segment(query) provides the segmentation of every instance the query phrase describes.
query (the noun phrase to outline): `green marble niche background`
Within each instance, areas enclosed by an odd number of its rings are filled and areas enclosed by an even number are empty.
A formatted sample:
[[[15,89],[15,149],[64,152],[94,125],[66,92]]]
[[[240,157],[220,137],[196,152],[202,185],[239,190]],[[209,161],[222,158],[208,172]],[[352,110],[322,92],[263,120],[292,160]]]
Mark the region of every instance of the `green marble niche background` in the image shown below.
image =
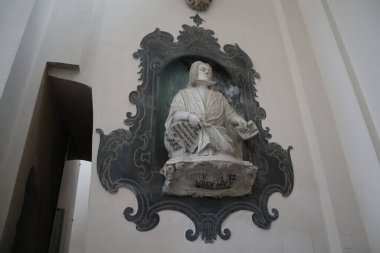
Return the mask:
[[[162,167],[168,158],[168,154],[164,144],[165,122],[167,118],[172,100],[176,93],[187,86],[189,69],[182,61],[176,60],[167,65],[163,73],[161,74],[157,91],[157,108],[155,116],[156,118],[155,150],[156,163],[158,167]]]

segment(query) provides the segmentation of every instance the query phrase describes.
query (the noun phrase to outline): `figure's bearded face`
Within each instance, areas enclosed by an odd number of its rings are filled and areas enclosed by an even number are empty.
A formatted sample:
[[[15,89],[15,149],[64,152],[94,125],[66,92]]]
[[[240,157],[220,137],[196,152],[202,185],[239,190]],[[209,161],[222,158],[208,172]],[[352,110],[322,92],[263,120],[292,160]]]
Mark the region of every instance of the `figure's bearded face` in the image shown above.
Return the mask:
[[[205,64],[200,64],[198,67],[197,76],[197,80],[204,81],[211,81],[212,71],[211,67]]]

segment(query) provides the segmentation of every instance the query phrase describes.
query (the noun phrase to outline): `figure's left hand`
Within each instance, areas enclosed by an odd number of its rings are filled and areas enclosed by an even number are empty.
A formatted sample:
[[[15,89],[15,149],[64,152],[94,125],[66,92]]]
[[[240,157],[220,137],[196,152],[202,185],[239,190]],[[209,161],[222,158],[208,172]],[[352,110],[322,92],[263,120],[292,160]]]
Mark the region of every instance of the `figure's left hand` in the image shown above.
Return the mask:
[[[237,124],[235,125],[241,127],[246,128],[247,126],[247,121],[242,118],[238,119],[237,119],[235,123]]]

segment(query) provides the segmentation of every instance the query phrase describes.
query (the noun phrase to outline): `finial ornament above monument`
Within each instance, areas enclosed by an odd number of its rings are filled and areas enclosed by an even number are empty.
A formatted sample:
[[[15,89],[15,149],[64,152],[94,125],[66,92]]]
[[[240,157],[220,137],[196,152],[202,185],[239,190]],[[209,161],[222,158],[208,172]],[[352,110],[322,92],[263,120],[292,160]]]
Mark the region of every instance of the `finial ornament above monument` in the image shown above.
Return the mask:
[[[191,16],[190,19],[192,19],[197,26],[200,26],[204,21],[197,13],[195,16]]]
[[[190,7],[195,10],[200,11],[207,11],[207,10],[211,4],[212,0],[186,0],[186,2],[188,5]]]

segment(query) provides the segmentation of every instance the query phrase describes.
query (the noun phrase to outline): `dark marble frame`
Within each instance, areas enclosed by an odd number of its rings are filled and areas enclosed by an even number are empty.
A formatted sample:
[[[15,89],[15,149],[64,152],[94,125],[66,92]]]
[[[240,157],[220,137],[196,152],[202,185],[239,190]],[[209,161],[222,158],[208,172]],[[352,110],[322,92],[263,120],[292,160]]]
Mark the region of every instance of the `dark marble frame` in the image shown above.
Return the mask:
[[[97,159],[97,172],[102,185],[108,192],[115,193],[121,187],[130,189],[136,196],[138,204],[138,208],[136,212],[130,207],[125,208],[124,215],[127,220],[135,223],[138,231],[146,231],[154,228],[159,222],[158,212],[164,210],[172,210],[182,212],[194,222],[194,229],[188,229],[185,234],[187,239],[191,241],[196,240],[201,234],[201,239],[208,243],[214,241],[218,236],[224,240],[230,239],[231,234],[230,229],[222,229],[222,223],[231,213],[241,210],[253,211],[252,220],[260,228],[269,229],[272,222],[280,216],[277,209],[268,210],[268,198],[277,191],[285,197],[289,196],[292,191],[294,183],[294,177],[290,154],[291,146],[284,150],[279,144],[267,141],[271,138],[268,127],[263,128],[262,121],[266,117],[266,113],[256,100],[255,78],[259,78],[259,74],[254,70],[252,62],[246,53],[237,45],[225,45],[222,50],[215,37],[213,31],[199,26],[203,21],[198,15],[192,18],[197,26],[182,25],[183,29],[175,42],[172,35],[158,29],[144,37],[141,42],[141,49],[132,55],[140,61],[141,84],[129,96],[130,102],[136,105],[136,114],[128,113],[124,123],[129,126],[129,130],[121,129],[115,130],[106,136],[101,129],[96,129],[100,136],[100,141]],[[168,63],[176,59],[188,56],[211,60],[227,71],[231,79],[239,88],[241,92],[241,112],[245,118],[254,120],[259,129],[259,134],[253,138],[245,142],[244,157],[258,167],[259,171],[251,195],[240,197],[224,197],[219,199],[170,196],[161,195],[161,188],[164,182],[164,178],[159,172],[160,168],[154,165],[154,141],[155,125],[154,116],[156,107],[155,96],[160,74]]]

